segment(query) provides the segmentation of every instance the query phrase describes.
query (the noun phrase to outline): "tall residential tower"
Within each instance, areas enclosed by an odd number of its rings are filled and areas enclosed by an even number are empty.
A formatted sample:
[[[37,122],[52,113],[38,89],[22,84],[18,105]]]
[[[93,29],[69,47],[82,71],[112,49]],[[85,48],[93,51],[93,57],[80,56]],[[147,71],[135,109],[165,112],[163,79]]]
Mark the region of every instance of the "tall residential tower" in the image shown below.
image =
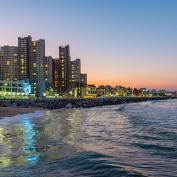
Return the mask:
[[[59,82],[58,84],[59,88],[59,92],[64,93],[68,91],[69,90],[69,86],[70,72],[70,63],[71,59],[70,54],[70,49],[68,44],[67,46],[61,47],[59,47]]]
[[[20,80],[25,80],[29,79],[30,73],[30,69],[29,64],[31,60],[31,53],[32,37],[30,36],[26,37],[18,37],[18,55],[20,70]]]
[[[30,71],[30,77],[29,77],[32,88],[32,93],[39,97],[43,96],[43,94],[45,90],[45,86],[44,71],[44,66],[45,48],[45,40],[41,39],[40,40],[34,41],[32,41],[31,52],[31,59],[29,63]]]
[[[0,55],[0,80],[15,81],[19,80],[19,62],[17,54],[18,50],[18,48],[13,46],[3,46],[2,48],[1,46]]]

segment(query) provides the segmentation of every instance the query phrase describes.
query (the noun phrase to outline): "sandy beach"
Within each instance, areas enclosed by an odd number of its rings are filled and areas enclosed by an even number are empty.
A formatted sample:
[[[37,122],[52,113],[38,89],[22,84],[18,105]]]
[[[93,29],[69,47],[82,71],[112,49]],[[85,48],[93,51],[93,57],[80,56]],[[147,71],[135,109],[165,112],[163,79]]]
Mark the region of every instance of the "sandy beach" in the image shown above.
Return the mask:
[[[31,113],[35,111],[37,109],[35,108],[24,108],[10,107],[0,107],[0,118],[5,117],[10,117],[14,116],[18,114],[22,114]]]

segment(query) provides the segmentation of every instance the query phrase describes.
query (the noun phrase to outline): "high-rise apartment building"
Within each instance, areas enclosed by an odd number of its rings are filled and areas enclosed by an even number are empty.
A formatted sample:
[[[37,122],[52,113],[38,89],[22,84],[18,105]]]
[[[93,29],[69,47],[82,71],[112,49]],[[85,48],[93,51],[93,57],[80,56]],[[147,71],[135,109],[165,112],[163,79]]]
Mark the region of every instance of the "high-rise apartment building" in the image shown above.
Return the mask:
[[[44,75],[45,83],[45,87],[48,88],[52,86],[52,62],[53,58],[50,56],[46,57],[44,57],[44,66],[43,64]]]
[[[59,81],[58,85],[59,89],[59,92],[63,93],[68,91],[69,89],[70,72],[70,59],[71,61],[70,53],[70,49],[68,44],[67,46],[61,47],[59,47]]]
[[[81,74],[81,61],[80,59],[76,59],[76,60],[71,61],[70,68],[70,87],[73,88],[79,86],[86,86],[87,82],[87,74]]]
[[[81,74],[81,60],[79,59],[77,59],[70,62],[70,70],[69,91],[70,89],[69,94],[69,96],[77,98],[78,97],[84,97],[85,93],[85,89],[87,84],[87,75],[85,74]]]
[[[36,41],[33,41],[31,36],[27,36],[29,37],[19,37],[18,40],[18,55],[20,70],[20,80],[29,80],[30,83],[32,87],[32,93],[39,97],[42,96],[45,88],[45,80],[49,79],[49,83],[51,80],[51,78],[45,78],[45,76],[47,77],[50,75],[46,73],[48,72],[49,74],[48,66],[49,68],[52,64],[49,66],[47,62],[49,60],[44,60],[45,54],[45,41],[41,39]],[[46,61],[46,63],[43,62]]]
[[[80,81],[81,68],[81,64],[80,59],[76,59],[76,60],[70,62],[70,87],[74,87],[75,83],[79,83]]]
[[[43,67],[44,67],[45,48],[45,40],[41,39],[40,40],[34,41],[32,41],[31,50],[31,56],[29,64],[30,72],[30,77],[29,77],[32,88],[32,93],[39,97],[43,96],[43,94],[45,90],[45,86],[44,71]]]
[[[46,88],[50,90],[52,86],[54,91],[61,94],[61,96],[70,96],[71,91],[75,96],[76,98],[77,94],[80,98],[82,95],[81,91],[87,84],[87,74],[81,74],[81,60],[77,59],[73,61],[71,61],[70,53],[70,49],[69,45],[64,46],[59,48],[59,58],[54,60],[51,56],[47,57],[45,55],[45,40],[41,39],[39,40],[33,41],[31,35],[26,37],[18,37],[18,47],[12,46],[4,46],[0,48],[0,80],[9,81],[14,81],[12,82],[18,81],[28,83],[31,85],[31,93],[36,96],[39,97],[43,96],[45,91],[47,92]]]
[[[1,46],[0,55],[0,80],[4,80],[13,81],[19,80],[19,62],[17,54],[18,50],[18,48],[13,46],[3,46],[2,48]]]
[[[18,55],[20,70],[20,80],[25,80],[29,79],[30,75],[30,68],[31,54],[32,37],[30,36],[26,37],[18,37]]]
[[[52,86],[54,90],[54,91],[59,93],[60,89],[59,88],[59,60],[60,59],[56,58],[52,60]]]
[[[80,74],[80,84],[81,82],[83,86],[86,86],[87,84],[87,74]]]

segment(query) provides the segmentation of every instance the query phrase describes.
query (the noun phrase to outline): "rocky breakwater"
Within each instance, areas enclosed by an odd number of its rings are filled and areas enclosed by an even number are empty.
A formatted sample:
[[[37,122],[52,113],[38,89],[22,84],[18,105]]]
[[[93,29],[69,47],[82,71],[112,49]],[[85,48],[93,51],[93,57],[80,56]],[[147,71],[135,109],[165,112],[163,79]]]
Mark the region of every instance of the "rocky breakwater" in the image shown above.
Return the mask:
[[[120,104],[137,102],[148,101],[156,100],[173,99],[177,99],[177,97],[112,97],[110,98],[104,98],[84,99],[36,99],[30,100],[32,99],[16,100],[12,99],[6,100],[0,100],[0,107],[17,107],[30,108],[34,107],[35,108],[54,109],[66,108],[68,104],[70,104],[72,108],[77,108],[81,107],[86,108],[100,106],[109,105],[113,105]]]

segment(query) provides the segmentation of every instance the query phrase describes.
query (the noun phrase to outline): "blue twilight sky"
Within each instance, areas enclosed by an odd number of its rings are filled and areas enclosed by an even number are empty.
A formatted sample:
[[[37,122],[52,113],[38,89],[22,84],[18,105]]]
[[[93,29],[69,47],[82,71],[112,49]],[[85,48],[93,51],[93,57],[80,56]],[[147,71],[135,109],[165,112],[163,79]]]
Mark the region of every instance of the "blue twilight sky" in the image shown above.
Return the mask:
[[[82,59],[82,71],[88,73],[88,79],[89,83],[101,84],[122,85],[136,87],[177,89],[177,0],[1,0],[0,3],[0,46],[7,44],[12,45],[17,45],[17,36],[25,36],[29,34],[35,39],[43,38],[46,39],[46,55],[51,55],[58,58],[58,46],[69,44],[71,49],[71,54],[73,59],[77,57]]]

